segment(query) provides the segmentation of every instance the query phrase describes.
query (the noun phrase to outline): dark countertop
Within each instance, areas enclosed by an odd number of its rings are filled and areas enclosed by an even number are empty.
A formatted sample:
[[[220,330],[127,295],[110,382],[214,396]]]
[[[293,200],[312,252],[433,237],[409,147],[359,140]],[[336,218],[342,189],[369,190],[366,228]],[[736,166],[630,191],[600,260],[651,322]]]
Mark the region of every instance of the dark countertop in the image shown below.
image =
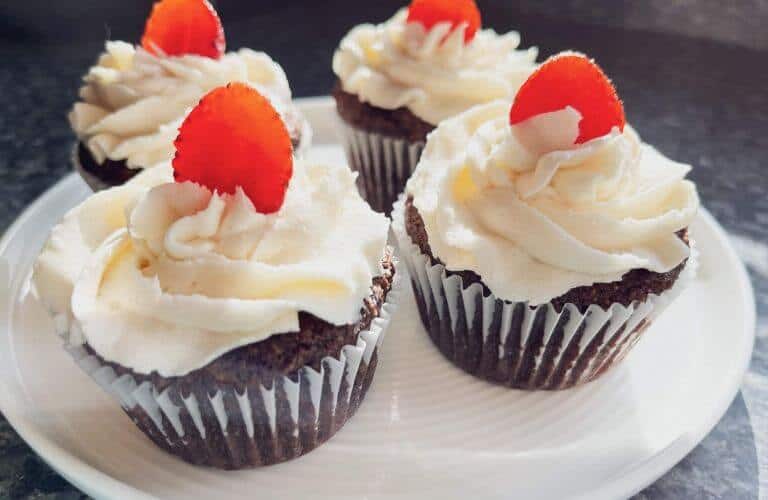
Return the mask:
[[[640,31],[567,22],[527,11],[516,11],[495,1],[484,9],[484,18],[498,30],[514,28],[522,32],[524,46],[539,45],[543,56],[571,47],[592,55],[613,78],[626,107],[628,119],[644,139],[674,159],[694,165],[693,175],[704,204],[727,229],[749,270],[757,296],[758,326],[755,356],[740,393],[721,422],[695,450],[663,478],[636,497],[646,499],[714,498],[760,499],[759,471],[768,472],[768,172],[765,162],[768,149],[768,53],[713,41]],[[102,42],[88,41],[73,43],[38,42],[27,36],[27,41],[0,39],[0,194],[0,230],[4,230],[32,200],[70,171],[68,154],[73,138],[64,116],[75,99],[79,78],[101,50]],[[364,20],[381,21],[393,12],[392,2],[373,1],[363,9],[333,9],[320,2],[293,7],[287,4],[258,16],[241,15],[221,2],[220,9],[231,49],[246,45],[268,52],[285,67],[296,96],[327,94],[334,80],[330,68],[331,53],[345,29]],[[0,416],[0,498],[80,498],[81,494],[43,464]],[[313,20],[303,33],[282,27],[292,26],[300,18]],[[131,30],[114,30],[114,38],[127,37]],[[763,477],[763,495],[768,495],[768,477]],[[91,28],[104,33],[102,24]]]

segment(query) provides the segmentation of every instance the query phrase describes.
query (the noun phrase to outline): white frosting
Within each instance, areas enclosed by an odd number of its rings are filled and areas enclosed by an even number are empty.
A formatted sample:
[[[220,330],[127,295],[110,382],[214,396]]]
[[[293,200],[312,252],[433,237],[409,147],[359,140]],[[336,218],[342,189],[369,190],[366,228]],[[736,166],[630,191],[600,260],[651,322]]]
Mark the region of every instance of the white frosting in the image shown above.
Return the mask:
[[[407,9],[402,9],[391,19],[380,25],[365,24],[355,27],[342,41],[333,58],[333,68],[345,91],[357,95],[360,100],[386,110],[406,107],[423,120],[434,125],[473,106],[513,95],[534,69],[538,49],[514,50],[519,46],[520,37],[517,31],[499,35],[492,30],[479,30],[469,44],[464,43],[465,23],[451,32],[451,23],[437,23],[428,32],[421,23],[407,23]]]
[[[629,126],[576,146],[581,115],[573,107],[537,116],[512,127],[509,123],[509,100],[500,100],[471,110],[441,124],[430,136],[421,160],[406,188],[423,218],[432,251],[452,270],[470,270],[477,273],[496,296],[508,300],[544,303],[575,287],[619,280],[628,271],[639,268],[665,273],[678,265],[689,255],[689,249],[674,233],[690,224],[700,204],[694,184],[684,179],[691,167],[669,160],[648,144],[644,144]]]
[[[69,115],[71,126],[100,164],[106,159],[126,160],[129,168],[145,168],[172,158],[174,153],[173,143],[184,117],[203,95],[217,87],[236,81],[248,83],[268,97],[289,126],[298,130],[307,125],[291,102],[291,93],[287,79],[281,67],[266,54],[247,49],[226,53],[218,60],[197,55],[171,56],[157,56],[125,42],[106,42],[106,50],[84,78],[85,84],[80,90],[81,101],[76,103]]]
[[[193,183],[174,183],[167,162],[117,188],[97,193],[69,213],[54,230],[35,267],[34,282],[42,301],[56,313],[72,315],[75,327],[100,356],[143,373],[156,370],[163,376],[182,375],[202,366],[231,349],[268,338],[273,334],[298,331],[298,312],[306,311],[336,325],[356,323],[373,277],[382,273],[380,264],[388,230],[387,218],[372,211],[357,193],[354,174],[346,168],[297,163],[281,210],[267,215],[256,212],[242,190],[233,195],[219,195]]]

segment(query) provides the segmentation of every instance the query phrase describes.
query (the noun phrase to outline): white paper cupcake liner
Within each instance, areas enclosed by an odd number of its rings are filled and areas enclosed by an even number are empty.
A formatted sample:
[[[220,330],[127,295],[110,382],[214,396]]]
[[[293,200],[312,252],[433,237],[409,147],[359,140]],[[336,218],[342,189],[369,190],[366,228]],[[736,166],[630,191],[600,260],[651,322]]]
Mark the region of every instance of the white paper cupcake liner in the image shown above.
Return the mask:
[[[149,381],[140,382],[131,374],[120,374],[86,349],[74,322],[62,315],[55,317],[56,329],[64,340],[64,346],[82,370],[118,401],[123,409],[140,429],[161,448],[192,463],[227,469],[236,469],[277,463],[297,457],[310,451],[332,437],[356,411],[371,384],[377,363],[377,350],[384,338],[400,299],[402,278],[397,270],[379,316],[372,321],[369,327],[358,334],[356,343],[343,346],[338,357],[327,356],[321,361],[320,370],[304,367],[289,375],[278,375],[270,383],[250,382],[241,388],[198,379],[191,382],[180,378],[161,389]]]
[[[419,160],[425,145],[423,141],[413,142],[362,130],[351,126],[339,117],[340,127],[348,160],[352,169],[359,172],[358,185],[361,194],[368,202],[374,210],[387,214],[391,212],[392,206],[404,189]]]
[[[512,387],[531,390],[545,389],[549,390],[564,389],[593,380],[623,359],[642,333],[694,278],[697,266],[697,252],[691,239],[691,254],[683,270],[672,287],[660,295],[649,295],[645,301],[637,301],[627,306],[615,302],[607,310],[592,304],[582,314],[575,304],[566,304],[559,312],[549,303],[532,307],[528,303],[500,300],[491,293],[485,294],[480,282],[464,287],[462,278],[455,274],[449,275],[442,264],[435,264],[413,243],[404,226],[404,200],[402,196],[394,207],[392,228],[398,243],[400,255],[408,270],[421,318],[425,328],[436,345],[449,360],[471,374]]]

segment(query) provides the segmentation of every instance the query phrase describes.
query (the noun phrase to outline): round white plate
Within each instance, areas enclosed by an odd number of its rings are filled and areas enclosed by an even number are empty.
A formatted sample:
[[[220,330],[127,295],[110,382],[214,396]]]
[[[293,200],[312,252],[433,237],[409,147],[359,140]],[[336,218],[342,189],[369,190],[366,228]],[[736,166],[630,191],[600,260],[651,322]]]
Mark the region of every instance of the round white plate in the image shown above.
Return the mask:
[[[7,279],[0,310],[0,409],[23,438],[54,468],[83,491],[99,498],[128,498],[148,496],[183,498],[478,498],[619,498],[629,496],[654,481],[689,452],[717,423],[736,394],[752,350],[754,326],[753,294],[744,270],[720,226],[704,209],[690,229],[702,253],[699,277],[644,336],[625,362],[600,380],[579,388],[558,393],[514,391],[492,385],[464,374],[444,360],[422,329],[409,291],[385,341],[375,382],[359,412],[329,443],[295,461],[261,469],[231,472],[194,467],[163,453],[142,436],[116,404],[76,367],[62,348],[44,311],[28,291],[29,269],[51,226],[89,192],[77,176],[69,175],[23,212],[0,242],[0,275]],[[314,157],[335,161],[345,161],[335,139],[331,99],[319,98],[300,102],[315,129]]]

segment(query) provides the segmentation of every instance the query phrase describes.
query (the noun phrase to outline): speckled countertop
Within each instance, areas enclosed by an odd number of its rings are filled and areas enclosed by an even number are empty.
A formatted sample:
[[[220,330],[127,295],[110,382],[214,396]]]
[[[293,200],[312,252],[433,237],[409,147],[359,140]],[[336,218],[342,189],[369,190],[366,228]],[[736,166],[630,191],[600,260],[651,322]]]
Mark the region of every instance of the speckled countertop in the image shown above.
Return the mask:
[[[694,165],[693,176],[704,203],[728,231],[747,267],[757,295],[758,327],[754,358],[740,393],[718,426],[691,454],[655,484],[637,496],[643,499],[719,498],[728,499],[768,499],[768,167],[765,153],[768,149],[768,53],[705,40],[568,23],[530,13],[513,15],[499,6],[484,15],[497,30],[514,26],[523,32],[524,45],[538,44],[544,56],[568,47],[592,54],[613,78],[625,102],[628,118],[644,138],[671,157]],[[75,96],[78,80],[101,48],[101,43],[63,44],[0,42],[0,230],[5,229],[25,206],[69,171],[67,156],[73,138],[64,117]],[[297,96],[324,94],[331,86],[330,55],[344,29],[361,21],[358,15],[330,14],[318,4],[315,12],[280,10],[272,20],[269,15],[225,23],[230,47],[246,45],[268,51],[284,66]],[[0,417],[0,498],[81,498],[81,494],[45,465]],[[294,31],[275,29],[300,14],[315,19],[316,31],[299,38]],[[368,20],[384,19],[392,8],[378,2],[365,15]]]

